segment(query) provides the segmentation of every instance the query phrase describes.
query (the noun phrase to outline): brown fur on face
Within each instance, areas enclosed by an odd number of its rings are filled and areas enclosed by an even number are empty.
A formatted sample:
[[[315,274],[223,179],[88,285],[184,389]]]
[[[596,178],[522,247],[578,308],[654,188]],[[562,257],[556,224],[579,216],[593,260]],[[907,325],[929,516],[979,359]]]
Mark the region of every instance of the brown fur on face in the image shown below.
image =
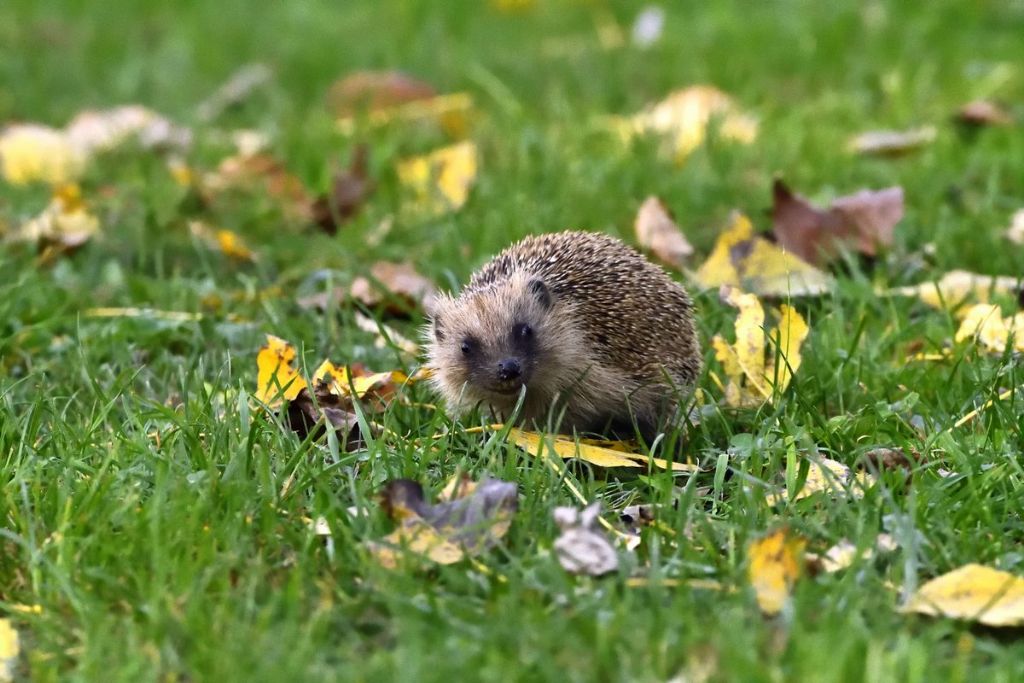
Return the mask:
[[[434,302],[427,338],[434,385],[457,411],[463,412],[479,405],[504,420],[510,419],[525,386],[520,420],[544,426],[553,418],[563,431],[600,429],[609,422],[629,425],[634,419],[644,431],[651,431],[674,412],[679,390],[691,388],[701,368],[701,356],[692,321],[692,304],[686,292],[659,268],[616,239],[595,233],[563,232],[529,238],[508,248],[479,270],[458,297],[442,296]],[[509,379],[509,367],[519,371],[518,376]]]

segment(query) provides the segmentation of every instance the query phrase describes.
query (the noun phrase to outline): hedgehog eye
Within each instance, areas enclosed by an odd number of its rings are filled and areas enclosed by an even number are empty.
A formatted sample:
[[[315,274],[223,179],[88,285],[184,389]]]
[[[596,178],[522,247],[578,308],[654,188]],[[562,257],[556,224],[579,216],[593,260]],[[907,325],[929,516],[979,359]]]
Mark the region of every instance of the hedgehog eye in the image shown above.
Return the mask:
[[[462,341],[461,346],[461,351],[464,355],[468,356],[472,350],[472,345],[469,339]]]
[[[521,322],[513,327],[513,335],[516,340],[525,341],[531,339],[533,335],[533,330],[531,326]]]

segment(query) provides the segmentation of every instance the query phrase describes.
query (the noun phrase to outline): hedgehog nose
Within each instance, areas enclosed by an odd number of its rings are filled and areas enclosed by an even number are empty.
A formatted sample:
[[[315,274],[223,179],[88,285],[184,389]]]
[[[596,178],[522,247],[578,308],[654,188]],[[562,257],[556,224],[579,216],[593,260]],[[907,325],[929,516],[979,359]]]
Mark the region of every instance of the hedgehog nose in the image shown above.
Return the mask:
[[[517,379],[521,374],[521,367],[519,363],[516,359],[509,358],[498,362],[497,371],[498,380],[507,381]]]

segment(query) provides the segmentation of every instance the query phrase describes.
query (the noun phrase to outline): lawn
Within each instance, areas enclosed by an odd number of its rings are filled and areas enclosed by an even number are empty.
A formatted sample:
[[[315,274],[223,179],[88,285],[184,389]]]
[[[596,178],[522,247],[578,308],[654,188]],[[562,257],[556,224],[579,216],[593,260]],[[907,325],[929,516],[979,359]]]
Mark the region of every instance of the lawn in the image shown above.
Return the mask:
[[[1012,213],[1024,205],[1024,8],[1020,1],[667,3],[663,35],[646,50],[630,42],[639,3],[574,0],[474,2],[106,2],[6,0],[0,8],[0,124],[31,121],[61,128],[80,111],[138,102],[193,130],[193,142],[181,159],[199,177],[231,152],[230,131],[253,128],[268,137],[269,153],[313,194],[327,191],[333,174],[365,142],[375,190],[356,217],[330,236],[298,219],[268,192],[235,192],[205,203],[167,171],[166,156],[130,147],[99,156],[79,181],[83,199],[100,221],[100,233],[75,252],[44,259],[35,247],[0,242],[0,612],[20,633],[17,680],[530,680],[1000,680],[1024,680],[1023,631],[900,613],[899,606],[923,582],[972,561],[1024,576],[1024,396],[999,393],[1024,384],[1020,353],[992,354],[970,341],[953,344],[957,314],[879,291],[936,279],[954,268],[1011,277],[1024,272],[1024,248],[1003,237]],[[775,176],[820,204],[864,188],[903,187],[907,207],[892,246],[877,258],[840,261],[832,293],[792,301],[811,328],[790,388],[757,409],[716,408],[722,369],[709,344],[715,334],[730,336],[737,311],[692,285],[705,352],[703,420],[685,431],[685,454],[702,467],[692,476],[645,469],[640,475],[576,465],[554,469],[494,434],[467,430],[487,417],[449,415],[425,385],[415,385],[374,418],[388,433],[348,452],[334,439],[301,438],[255,404],[257,352],[269,333],[292,342],[310,372],[324,357],[381,371],[418,365],[355,324],[360,309],[346,299],[324,311],[298,306],[296,299],[347,285],[379,260],[408,261],[444,290],[458,287],[487,257],[524,235],[573,227],[606,232],[634,243],[633,218],[646,195],[661,197],[703,260],[735,208],[767,231]],[[395,162],[454,141],[435,127],[406,125],[339,130],[324,98],[335,79],[359,69],[402,69],[445,93],[467,92],[474,101],[467,132],[479,149],[479,171],[466,205],[441,215],[409,217]],[[516,483],[520,507],[500,544],[470,561],[381,567],[366,545],[395,527],[378,505],[378,491],[393,478],[419,480],[432,499],[457,471]],[[751,145],[710,137],[684,159],[671,159],[653,139],[624,144],[606,125],[609,115],[629,115],[681,86],[714,84],[760,122]],[[625,504],[654,504],[659,522],[612,575],[596,578],[566,574],[553,555],[555,506],[576,504],[571,488],[602,504],[609,522]],[[895,539],[896,551],[798,580],[781,615],[762,616],[748,582],[748,543],[782,527],[820,553],[844,538],[866,549],[882,531]],[[765,489],[804,476],[800,458],[821,455],[853,467],[878,446],[920,453],[910,470],[888,469],[862,497],[819,495],[770,506]],[[852,155],[846,143],[857,132],[935,125],[935,141],[896,159]],[[239,68],[253,62],[271,68],[270,81],[209,121],[196,108]],[[49,187],[0,182],[0,229],[9,232],[48,204]],[[978,97],[1004,102],[1017,124],[968,132],[951,121],[959,106]],[[254,263],[232,259],[189,232],[192,219],[237,233],[258,254]],[[384,322],[413,339],[424,321],[419,309]],[[188,314],[95,316],[97,306]],[[908,357],[947,349],[946,359],[918,362]],[[319,517],[329,524],[329,541],[310,526]],[[693,579],[714,579],[721,590],[702,589]]]

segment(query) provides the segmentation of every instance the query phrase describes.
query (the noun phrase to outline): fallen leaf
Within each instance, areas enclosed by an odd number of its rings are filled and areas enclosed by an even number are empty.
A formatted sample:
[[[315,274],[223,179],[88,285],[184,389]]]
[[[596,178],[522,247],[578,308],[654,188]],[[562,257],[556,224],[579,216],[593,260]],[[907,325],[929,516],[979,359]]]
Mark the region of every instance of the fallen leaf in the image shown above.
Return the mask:
[[[452,564],[466,557],[476,555],[493,546],[507,533],[518,506],[518,494],[516,484],[494,479],[484,479],[471,489],[465,488],[467,495],[433,505],[426,504],[421,484],[408,480],[398,480],[387,483],[382,493],[382,505],[392,519],[398,522],[398,527],[380,541],[367,544],[371,552],[382,565],[389,568],[396,567],[403,552],[423,557],[439,564]]]
[[[294,347],[284,340],[272,335],[266,335],[267,344],[257,353],[257,389],[254,397],[259,401],[274,409],[278,408],[285,400],[292,401],[307,384],[293,364],[297,355]]]
[[[725,403],[733,407],[755,407],[784,392],[801,363],[801,347],[809,332],[806,321],[789,305],[781,305],[779,324],[766,333],[763,306],[754,294],[746,294],[733,287],[722,287],[721,294],[723,301],[739,309],[734,326],[737,341],[731,344],[718,334],[712,338],[712,346],[728,380],[725,390]],[[766,363],[766,353],[770,356]]]
[[[20,124],[7,127],[0,136],[0,160],[5,180],[13,185],[23,185],[34,182],[42,182],[57,186],[71,183],[79,177],[85,168],[86,155],[72,143],[63,131],[35,124]]]
[[[374,189],[374,183],[368,176],[367,170],[368,149],[367,145],[358,145],[353,152],[349,167],[336,173],[332,180],[331,190],[327,194],[316,199],[312,205],[312,219],[326,234],[335,235],[339,227],[353,218]]]
[[[66,185],[57,188],[49,205],[36,217],[27,221],[7,237],[8,241],[36,243],[44,247],[53,246],[62,251],[69,251],[81,246],[99,232],[99,221],[93,214],[89,213],[81,196],[81,191],[77,185]]]
[[[432,85],[399,71],[357,71],[342,78],[331,85],[326,97],[328,110],[338,117],[352,116],[372,111],[380,110],[415,101],[433,98],[438,94]]]
[[[124,105],[104,110],[86,110],[76,115],[64,130],[72,145],[88,156],[113,149],[134,139],[145,149],[183,149],[189,147],[192,141],[192,134],[189,129],[175,125],[171,121],[149,108],[139,105]]]
[[[806,541],[799,537],[791,535],[786,527],[780,529],[751,543],[748,547],[748,579],[754,590],[758,604],[762,612],[770,616],[777,614],[782,611],[789,599],[792,587],[802,574],[804,563],[803,558]]]
[[[773,231],[780,246],[812,264],[821,265],[831,259],[842,248],[847,246],[869,256],[876,256],[878,246],[892,246],[894,226],[902,219],[904,211],[903,188],[893,187],[877,191],[864,190],[855,194],[836,199],[828,210],[817,209],[802,197],[792,192],[779,178],[773,182]]]
[[[899,447],[881,447],[869,450],[861,456],[862,461],[867,464],[876,471],[900,469],[911,472],[921,459],[920,453],[912,449],[908,451]]]
[[[649,5],[641,10],[634,21],[631,32],[632,44],[642,49],[647,49],[659,41],[663,32],[665,20],[665,12],[663,8],[657,5]]]
[[[967,620],[993,627],[1024,626],[1024,579],[1004,571],[972,563],[936,578],[923,585],[900,610],[904,613],[913,613]]]
[[[621,442],[598,441],[583,439],[576,440],[569,436],[553,435],[546,435],[514,428],[509,431],[509,439],[516,445],[532,455],[541,453],[542,444],[563,459],[579,459],[599,467],[608,468],[622,467],[631,468],[648,468],[648,462],[661,469],[683,472],[694,472],[698,470],[698,466],[688,463],[672,462],[629,451]]]
[[[371,309],[382,308],[387,313],[393,315],[407,315],[421,306],[426,299],[434,294],[435,288],[432,282],[418,273],[410,263],[397,263],[380,261],[372,265],[370,271],[370,277],[357,277],[353,282],[350,289],[350,297]]]
[[[868,472],[853,472],[850,467],[829,458],[817,457],[810,460],[806,479],[800,489],[790,498],[795,501],[806,498],[818,493],[823,493],[838,497],[848,496],[854,499],[863,497],[865,489],[874,484],[876,478]],[[766,502],[773,506],[790,499],[789,491],[783,490],[777,494],[769,493],[765,498]]]
[[[651,196],[644,201],[637,214],[635,221],[635,230],[640,248],[651,251],[659,260],[678,269],[683,267],[688,257],[693,254],[694,249],[682,233],[665,206],[657,197]]]
[[[726,229],[719,237],[710,255],[693,276],[693,280],[701,287],[708,289],[729,285],[758,295],[779,297],[820,295],[832,289],[834,282],[830,276],[794,255],[789,253],[762,237],[754,234],[752,225],[747,217],[739,213],[735,213]]]
[[[1024,209],[1019,209],[1012,216],[1010,225],[1005,232],[1005,237],[1015,244],[1024,245]]]
[[[990,101],[984,100],[974,100],[962,106],[956,114],[956,120],[961,123],[977,127],[1010,125],[1013,121],[1012,117],[1000,106]]]
[[[237,261],[252,262],[256,261],[256,255],[238,234],[226,229],[213,229],[201,221],[196,220],[188,222],[191,234],[205,243],[211,248],[221,251],[224,255]]]
[[[975,304],[967,309],[953,340],[958,343],[974,339],[983,349],[996,354],[1003,354],[1009,346],[1015,351],[1024,352],[1024,312],[1004,318],[1000,307],[992,304]]]
[[[849,144],[850,150],[855,153],[868,155],[891,156],[899,156],[916,150],[934,141],[937,135],[937,129],[933,126],[925,126],[918,128],[902,131],[892,130],[883,130],[866,132],[852,138]]]
[[[680,160],[684,159],[705,140],[709,126],[714,121],[718,120],[718,131],[722,138],[735,142],[750,143],[755,139],[757,132],[757,120],[737,110],[730,97],[713,86],[705,85],[697,85],[672,92],[662,101],[631,117],[622,129],[628,135],[635,132],[660,134],[669,140],[675,157]]]
[[[227,110],[238,105],[251,96],[253,92],[269,83],[273,76],[273,72],[267,65],[259,63],[253,63],[244,65],[231,74],[227,80],[213,93],[196,107],[199,119],[205,122],[210,122]]]
[[[252,193],[260,193],[283,203],[285,209],[298,220],[310,220],[312,216],[312,201],[303,182],[287,171],[283,164],[267,153],[246,154],[241,153],[222,159],[215,171],[204,175],[199,186],[209,201],[230,190],[239,190]]]
[[[870,560],[877,553],[889,553],[896,549],[895,541],[889,534],[881,533],[876,539],[874,545],[858,550],[856,545],[847,539],[843,539],[831,547],[823,554],[819,556],[812,553],[807,554],[806,559],[814,566],[827,573],[834,573],[850,567],[856,562]]]
[[[554,520],[561,530],[561,534],[552,545],[556,556],[561,566],[570,573],[600,576],[616,570],[618,566],[618,555],[605,534],[595,526],[600,510],[600,503],[593,503],[582,510],[572,507],[556,507],[553,512]]]
[[[896,288],[884,293],[891,295],[916,297],[926,304],[939,309],[954,309],[971,297],[982,303],[988,303],[992,295],[1001,295],[1016,298],[1024,288],[1024,281],[1018,277],[983,275],[961,270],[955,270],[944,274],[937,282],[926,282],[918,285]]]
[[[6,682],[14,681],[15,669],[20,651],[19,635],[12,625],[9,619],[0,619],[0,681]]]
[[[432,151],[426,155],[400,161],[397,168],[398,177],[401,184],[413,192],[415,197],[411,206],[414,212],[430,215],[437,215],[460,209],[466,202],[477,174],[477,147],[470,140]]]

